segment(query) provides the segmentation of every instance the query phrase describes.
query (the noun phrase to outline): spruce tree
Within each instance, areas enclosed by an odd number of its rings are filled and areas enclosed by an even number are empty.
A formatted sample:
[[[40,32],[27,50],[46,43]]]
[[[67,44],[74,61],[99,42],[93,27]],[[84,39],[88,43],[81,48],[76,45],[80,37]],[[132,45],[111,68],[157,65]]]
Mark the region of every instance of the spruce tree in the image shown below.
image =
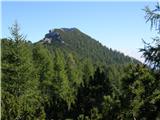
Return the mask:
[[[35,118],[37,114],[37,110],[39,110],[39,112],[43,111],[40,106],[39,101],[39,96],[37,86],[38,86],[37,79],[36,79],[33,65],[32,60],[32,52],[29,45],[27,43],[24,36],[20,33],[20,29],[17,22],[15,22],[15,24],[10,29],[11,35],[12,35],[10,39],[9,40],[4,42],[4,47],[2,47],[2,105],[2,111],[7,114],[2,114],[2,119],[31,119]],[[42,115],[38,115],[39,118]],[[8,98],[11,97],[11,100]]]

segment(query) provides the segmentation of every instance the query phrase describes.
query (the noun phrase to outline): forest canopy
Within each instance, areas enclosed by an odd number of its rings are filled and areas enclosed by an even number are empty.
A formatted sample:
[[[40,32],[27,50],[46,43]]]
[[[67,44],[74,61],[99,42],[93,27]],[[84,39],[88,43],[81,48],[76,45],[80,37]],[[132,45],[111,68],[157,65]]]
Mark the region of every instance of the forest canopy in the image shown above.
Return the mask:
[[[144,64],[133,58],[128,57],[121,53],[108,48],[104,46],[87,35],[75,28],[70,31],[66,28],[63,32],[58,29],[54,30],[60,34],[63,42],[56,41],[52,43],[47,43],[42,40],[36,43],[32,43],[26,40],[25,36],[21,34],[20,27],[16,21],[10,29],[11,37],[1,39],[1,64],[1,93],[1,119],[4,120],[70,120],[146,120],[156,120],[160,119],[160,40],[159,35],[160,27],[160,14],[159,16],[160,7],[158,3],[152,11],[148,6],[144,10],[146,14],[146,21],[151,23],[151,27],[154,28],[158,35],[153,39],[153,43],[151,44],[144,41],[144,48],[139,49],[145,59],[145,63]]]

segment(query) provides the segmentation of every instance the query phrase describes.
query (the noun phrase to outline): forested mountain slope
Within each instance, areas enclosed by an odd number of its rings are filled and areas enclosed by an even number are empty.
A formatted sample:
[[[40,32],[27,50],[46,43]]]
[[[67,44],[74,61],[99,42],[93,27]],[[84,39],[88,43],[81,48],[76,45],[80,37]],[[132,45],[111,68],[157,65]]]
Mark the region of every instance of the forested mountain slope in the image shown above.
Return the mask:
[[[49,37],[53,38],[50,42],[46,41],[45,42],[46,38],[45,38],[40,42],[47,44],[47,46],[50,50],[58,48],[61,48],[61,50],[67,53],[71,52],[72,53],[78,57],[80,59],[88,58],[91,59],[94,64],[101,64],[105,65],[114,64],[119,64],[136,63],[140,63],[139,61],[135,59],[124,55],[124,54],[114,50],[110,49],[105,46],[104,46],[99,42],[82,32],[76,28],[60,28],[62,29],[57,29],[51,30],[49,34],[53,35]],[[58,37],[57,35],[58,33]],[[46,37],[48,37],[47,35]],[[59,42],[58,40],[59,38]]]

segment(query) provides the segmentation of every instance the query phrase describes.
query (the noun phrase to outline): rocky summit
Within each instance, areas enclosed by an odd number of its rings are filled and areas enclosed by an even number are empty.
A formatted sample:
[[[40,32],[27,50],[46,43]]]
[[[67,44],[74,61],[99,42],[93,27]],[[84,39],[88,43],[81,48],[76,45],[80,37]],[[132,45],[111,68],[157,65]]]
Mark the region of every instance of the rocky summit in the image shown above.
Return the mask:
[[[59,33],[54,30],[49,30],[49,33],[45,34],[45,37],[44,37],[42,42],[45,43],[53,43],[55,41],[62,43],[64,43],[64,42],[61,37]]]

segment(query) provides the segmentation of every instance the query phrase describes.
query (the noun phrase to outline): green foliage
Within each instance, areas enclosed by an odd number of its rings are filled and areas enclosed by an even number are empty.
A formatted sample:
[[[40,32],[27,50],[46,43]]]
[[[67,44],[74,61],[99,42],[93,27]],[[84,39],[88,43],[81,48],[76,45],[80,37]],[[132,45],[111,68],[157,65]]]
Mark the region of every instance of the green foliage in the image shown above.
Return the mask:
[[[80,114],[77,119],[78,120],[90,120],[88,116],[84,116],[84,114]]]
[[[41,106],[40,97],[35,97],[40,95],[37,87],[38,81],[35,74],[33,64],[31,47],[27,43],[19,33],[19,28],[16,22],[15,25],[11,28],[11,32],[12,38],[9,40],[2,40],[2,51],[2,94],[2,103],[4,103],[4,105],[2,105],[2,111],[3,111],[2,115],[2,119],[30,119],[35,117],[35,112],[40,113],[38,112],[43,112],[43,110],[40,110]],[[41,118],[41,115],[37,116]],[[6,115],[11,115],[7,117]]]
[[[53,60],[51,55],[48,50],[41,45],[35,45],[33,49],[33,56],[34,66],[36,69],[35,68],[36,74],[37,79],[38,77],[39,82],[38,86],[41,91],[42,96],[43,94],[44,102],[49,102],[50,99],[52,99],[54,88],[53,83],[54,85],[54,81],[53,76],[54,78]]]
[[[145,43],[145,48],[140,50],[145,58],[147,65],[142,64],[136,60],[126,56],[121,53],[114,51],[103,46],[98,42],[76,29],[73,31],[63,31],[57,28],[55,31],[59,32],[65,43],[54,42],[51,44],[39,42],[34,44],[26,41],[24,36],[20,33],[20,29],[17,23],[16,23],[10,28],[12,37],[9,39],[1,39],[2,49],[2,94],[1,98],[2,106],[1,113],[2,111],[2,120],[42,120],[46,119],[49,120],[53,119],[60,120],[114,120],[128,120],[132,119],[136,120],[156,120],[160,119],[160,79],[159,38],[155,39],[154,40],[153,44]],[[159,18],[158,14],[146,7],[147,21],[151,21],[152,25],[154,26]],[[156,5],[156,11],[159,11],[159,7]]]
[[[105,96],[104,95],[103,108],[103,113],[108,115],[106,115],[106,116],[110,115],[108,114],[110,110],[111,109],[112,109],[114,99],[113,101],[113,98],[109,95]]]
[[[54,68],[55,72],[55,76],[54,78],[55,80],[57,85],[56,87],[59,97],[67,103],[68,107],[69,110],[70,108],[72,103],[74,103],[74,99],[75,99],[73,94],[74,92],[74,88],[73,90],[71,86],[70,88],[70,84],[68,78],[67,73],[65,69],[65,62],[63,54],[60,50],[57,50],[55,53],[55,60],[54,58],[55,64]]]
[[[153,39],[153,43],[152,44],[154,43],[154,46],[152,45],[150,43],[146,43],[144,40],[144,43],[145,45],[143,49],[140,49],[140,52],[143,52],[143,56],[145,57],[145,62],[151,66],[149,67],[151,67],[156,70],[160,71],[160,38],[158,37],[154,38]]]
[[[144,105],[144,101],[147,99],[148,95],[152,94],[152,93],[154,90],[154,85],[155,79],[154,77],[148,69],[143,66],[139,65],[135,66],[131,66],[126,69],[126,76],[124,77],[122,85],[123,89],[122,97],[123,97],[122,101],[122,105],[124,110],[125,116],[131,118],[135,118],[139,116],[140,112],[140,108]]]
[[[151,22],[151,28],[155,28],[156,31],[158,31],[158,36],[154,38],[153,37],[153,42],[152,44],[144,42],[145,45],[143,49],[140,49],[141,52],[143,52],[143,56],[145,57],[145,61],[150,64],[150,66],[157,70],[157,68],[159,72],[160,68],[159,70],[160,66],[160,40],[159,36],[160,32],[160,16],[159,11],[160,13],[160,7],[158,2],[157,5],[156,5],[154,10],[152,10],[147,6],[144,10],[146,14],[145,19],[146,17],[146,22]]]
[[[160,33],[160,25],[159,27],[160,23],[159,20],[160,22],[160,14],[158,13],[160,10],[159,2],[158,1],[156,6],[155,4],[155,8],[156,9],[152,10],[147,6],[147,8],[146,6],[144,10],[146,14],[145,19],[146,17],[146,22],[151,22],[151,28],[155,27],[155,30],[158,30]]]
[[[84,83],[83,84],[87,85],[89,83],[89,79],[93,77],[94,72],[94,68],[92,62],[88,59],[84,59],[82,64],[83,66],[82,67],[83,77]]]
[[[99,113],[98,109],[94,107],[94,108],[91,109],[91,120],[101,120],[102,119],[102,115],[103,114]]]

